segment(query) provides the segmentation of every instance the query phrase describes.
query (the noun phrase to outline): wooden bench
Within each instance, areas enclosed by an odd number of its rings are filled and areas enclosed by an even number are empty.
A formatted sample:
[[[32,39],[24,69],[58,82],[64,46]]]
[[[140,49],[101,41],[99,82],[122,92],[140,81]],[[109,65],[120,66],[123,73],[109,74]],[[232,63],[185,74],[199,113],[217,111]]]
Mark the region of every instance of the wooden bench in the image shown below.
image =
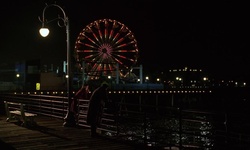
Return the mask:
[[[25,104],[13,102],[4,101],[5,105],[5,108],[7,117],[6,121],[11,122],[20,122],[22,126],[32,126],[36,125],[36,123],[34,119],[37,115],[37,114],[26,112],[25,113],[24,108]]]

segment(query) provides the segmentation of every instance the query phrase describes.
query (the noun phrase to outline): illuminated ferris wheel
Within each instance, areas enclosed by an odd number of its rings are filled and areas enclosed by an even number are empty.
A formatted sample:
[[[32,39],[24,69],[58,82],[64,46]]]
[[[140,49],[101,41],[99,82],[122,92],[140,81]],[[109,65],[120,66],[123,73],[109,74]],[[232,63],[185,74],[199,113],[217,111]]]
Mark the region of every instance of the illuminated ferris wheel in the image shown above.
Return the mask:
[[[93,22],[87,25],[79,34],[76,41],[74,51],[76,60],[79,68],[83,69],[89,79],[97,79],[102,76],[109,76],[113,77],[117,75],[117,72],[122,77],[129,72],[132,68],[137,62],[138,56],[138,51],[137,42],[135,38],[133,33],[123,24],[115,20],[107,19],[101,19]],[[84,62],[84,66],[83,67],[82,62]]]

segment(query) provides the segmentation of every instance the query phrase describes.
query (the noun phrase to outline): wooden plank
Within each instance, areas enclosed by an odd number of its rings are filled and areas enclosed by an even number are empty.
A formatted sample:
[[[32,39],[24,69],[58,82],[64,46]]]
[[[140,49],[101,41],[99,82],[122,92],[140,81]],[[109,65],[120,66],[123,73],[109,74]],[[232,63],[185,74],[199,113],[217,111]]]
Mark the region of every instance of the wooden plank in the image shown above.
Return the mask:
[[[10,123],[5,121],[6,116],[0,114],[0,140],[18,149],[27,150],[37,150],[41,149],[52,150],[56,149],[61,150],[87,150],[91,149],[114,150],[137,150],[136,146],[131,145],[118,142],[102,137],[94,138],[90,136],[90,129],[82,127],[63,127],[64,120],[43,116],[37,116],[36,120],[38,125],[38,126],[30,128],[26,127],[20,126],[14,123]]]

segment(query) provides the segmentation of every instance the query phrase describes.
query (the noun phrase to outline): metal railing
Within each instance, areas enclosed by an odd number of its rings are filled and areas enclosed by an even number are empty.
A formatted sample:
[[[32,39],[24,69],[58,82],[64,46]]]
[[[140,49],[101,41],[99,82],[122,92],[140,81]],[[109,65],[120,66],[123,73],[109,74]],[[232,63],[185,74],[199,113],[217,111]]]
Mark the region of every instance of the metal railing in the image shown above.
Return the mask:
[[[127,100],[116,95],[114,101],[105,107],[101,125],[98,129],[102,132],[100,133],[106,137],[152,147],[165,148],[177,147],[180,149],[185,148],[204,149],[225,148],[229,147],[239,149],[250,147],[250,133],[246,132],[250,126],[250,122],[246,114],[242,114],[214,111],[202,111],[195,109],[183,109],[180,107],[176,107],[151,104],[131,99]],[[68,107],[67,97],[63,96],[40,95],[30,94],[0,94],[1,102],[5,100],[7,101],[20,102],[25,103],[25,110],[38,114],[63,119],[66,115]],[[78,104],[78,113],[76,118],[78,126],[89,127],[86,122],[86,117],[89,100],[79,99]]]

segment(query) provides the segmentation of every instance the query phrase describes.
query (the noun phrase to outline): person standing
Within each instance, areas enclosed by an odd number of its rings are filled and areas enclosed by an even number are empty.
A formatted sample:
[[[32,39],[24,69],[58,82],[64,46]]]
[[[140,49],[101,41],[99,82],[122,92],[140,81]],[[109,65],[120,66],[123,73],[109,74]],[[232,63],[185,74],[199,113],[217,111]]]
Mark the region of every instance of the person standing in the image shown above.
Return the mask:
[[[91,136],[93,137],[97,136],[96,130],[99,125],[100,125],[101,119],[103,113],[103,109],[106,101],[107,103],[108,99],[108,95],[107,91],[108,87],[108,84],[104,83],[103,84],[94,90],[91,96],[89,101],[89,105],[87,113],[87,125],[88,123],[91,127]]]
[[[76,93],[74,97],[80,99],[87,99],[88,98],[89,90],[89,85],[87,84],[83,85],[81,87]]]
[[[76,126],[76,125],[78,121],[78,115],[79,111],[78,113],[79,106],[78,108],[79,103],[79,99],[86,99],[88,98],[89,90],[89,85],[82,85],[81,87],[76,93],[70,100],[69,107],[69,109],[65,118],[64,119],[65,121],[63,125],[66,126],[70,127],[75,126]]]
[[[88,99],[89,89],[89,85],[87,84],[83,85],[81,87],[76,93],[73,98],[73,100],[71,104],[71,111],[74,112],[75,116],[78,112],[78,108],[77,110],[78,107],[77,106],[79,102],[79,99]]]

